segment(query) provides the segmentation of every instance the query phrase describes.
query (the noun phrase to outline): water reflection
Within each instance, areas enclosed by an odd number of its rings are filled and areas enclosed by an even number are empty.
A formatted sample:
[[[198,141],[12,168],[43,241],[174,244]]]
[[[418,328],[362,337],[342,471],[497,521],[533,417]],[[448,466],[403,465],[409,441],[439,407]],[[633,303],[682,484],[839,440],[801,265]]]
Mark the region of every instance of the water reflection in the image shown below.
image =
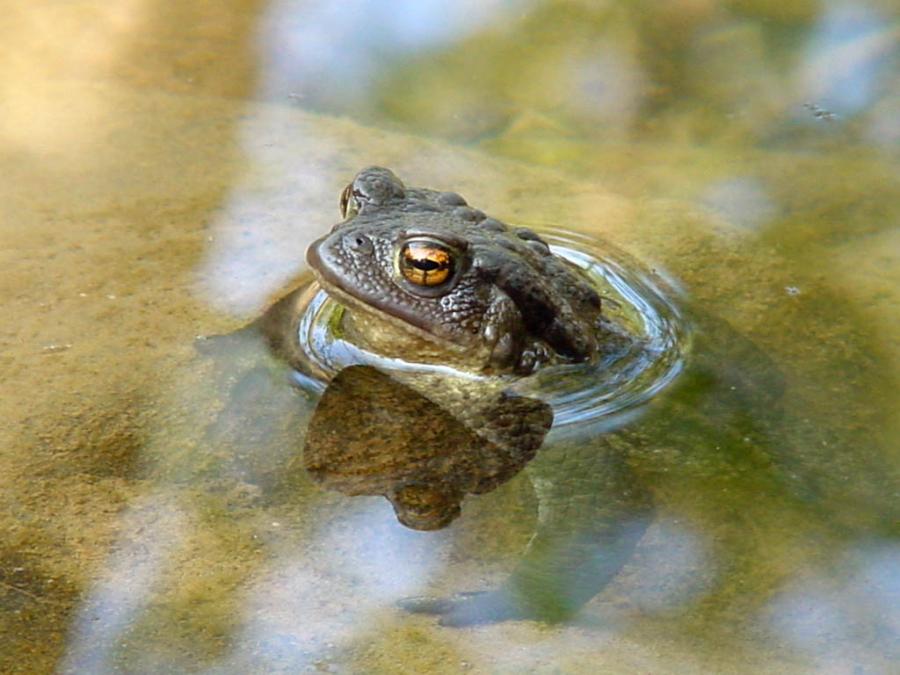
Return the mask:
[[[320,108],[364,110],[372,99],[380,80],[394,63],[422,52],[429,52],[455,43],[491,24],[499,15],[519,11],[532,4],[531,0],[467,0],[450,4],[436,0],[354,0],[337,4],[325,1],[301,2],[294,0],[279,0],[270,4],[261,23],[259,42],[263,49],[262,95],[283,97],[287,94],[304,105]]]
[[[757,177],[735,177],[715,182],[707,188],[702,200],[705,206],[728,225],[735,228],[755,229],[766,225],[779,214],[779,209],[774,203],[770,192]]]
[[[769,629],[792,648],[807,655],[821,667],[852,667],[860,658],[860,647],[875,639],[884,649],[886,657],[897,661],[900,657],[900,547],[886,543],[870,544],[846,551],[836,563],[839,573],[839,580],[824,572],[818,573],[812,570],[792,580],[775,596],[762,613]]]
[[[183,544],[189,524],[185,515],[171,499],[161,494],[152,494],[131,505],[123,523],[129,535],[118,542],[105,564],[102,576],[92,587],[87,600],[73,618],[70,638],[71,648],[59,666],[60,672],[90,673],[112,672],[116,670],[116,659],[129,632],[147,610],[156,589],[173,561],[172,554]]]
[[[369,501],[361,510],[339,519],[325,521],[305,542],[300,554],[294,545],[276,545],[274,558],[250,585],[241,612],[241,626],[234,638],[230,653],[223,655],[220,666],[211,668],[208,672],[294,672],[305,669],[325,670],[351,667],[354,646],[369,637],[388,608],[400,599],[417,592],[440,567],[444,544],[399,526],[387,509]]]
[[[486,494],[516,475],[535,454],[553,422],[552,409],[540,401],[500,393],[473,400],[464,412],[441,407],[440,399],[453,384],[436,379],[431,387],[438,396],[436,402],[400,382],[368,366],[351,366],[340,371],[326,388],[309,424],[303,456],[305,468],[319,484],[349,495],[382,494],[391,502],[399,521],[412,529],[429,530],[444,528],[459,515],[461,502],[467,494]]]
[[[0,531],[0,670],[96,670],[241,672],[305,667],[426,671],[462,661],[487,672],[530,669],[685,672],[894,671],[897,639],[897,333],[897,144],[900,138],[896,7],[890,2],[771,2],[767,0],[490,4],[477,26],[453,15],[446,32],[429,16],[410,29],[363,2],[352,6],[379,17],[372,27],[316,3],[201,2],[178,6],[143,0],[115,3],[18,3],[1,28],[8,57],[0,65],[2,166],[10,178],[1,187],[4,325]],[[263,384],[287,375],[260,356],[246,372],[244,351],[214,377],[190,360],[193,335],[232,331],[293,273],[307,242],[334,222],[335,196],[350,172],[373,161],[393,165],[424,183],[456,189],[516,223],[554,223],[604,235],[666,272],[705,313],[725,317],[736,329],[694,350],[710,356],[660,408],[604,440],[634,484],[649,490],[657,513],[628,562],[573,623],[549,627],[519,622],[454,632],[396,611],[394,601],[413,595],[452,597],[459,589],[500,589],[532,536],[537,499],[525,475],[559,477],[564,488],[604,493],[603,485],[565,483],[574,473],[565,451],[538,455],[524,472],[485,497],[470,498],[451,528],[419,534],[400,526],[384,499],[334,495],[287,470],[310,411],[295,386],[281,399]],[[742,388],[740,375],[761,372],[726,349],[739,335],[757,342],[786,387],[759,376],[755,395]],[[438,136],[478,146],[479,153],[437,141]],[[690,204],[715,211],[717,221],[697,214]]]
[[[898,46],[900,42],[900,26],[893,24],[877,8],[866,3],[852,3],[836,0],[827,3],[808,41],[806,58],[801,70],[802,89],[810,99],[827,101],[840,115],[849,116],[869,108],[875,99],[883,96],[890,81],[894,79],[898,65]]]

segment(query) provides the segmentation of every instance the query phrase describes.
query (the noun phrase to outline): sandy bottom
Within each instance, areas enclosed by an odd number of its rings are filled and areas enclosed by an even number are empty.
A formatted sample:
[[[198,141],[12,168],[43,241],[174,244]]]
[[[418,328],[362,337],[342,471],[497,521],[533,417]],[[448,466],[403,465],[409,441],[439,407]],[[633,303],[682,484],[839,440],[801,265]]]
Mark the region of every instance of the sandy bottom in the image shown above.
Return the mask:
[[[743,493],[729,507],[757,515],[755,539],[772,543],[759,568],[714,569],[718,532],[699,530],[709,518],[685,496],[690,486],[659,482],[663,511],[626,571],[569,626],[516,622],[471,629],[446,629],[393,608],[396,599],[425,590],[449,592],[493,586],[506,575],[530,536],[537,504],[523,475],[493,494],[470,502],[458,525],[435,535],[408,532],[397,524],[383,499],[348,499],[313,487],[302,475],[278,475],[296,447],[288,440],[279,453],[237,458],[202,434],[229,405],[229,383],[194,349],[195,336],[228,333],[252,318],[301,270],[305,246],[337,220],[337,197],[346,181],[363,165],[382,164],[422,185],[453,189],[498,217],[527,224],[548,223],[597,232],[679,280],[694,299],[769,349],[804,393],[787,413],[814,426],[838,409],[876,455],[898,438],[897,422],[885,423],[884,411],[897,408],[897,237],[883,233],[830,246],[827,271],[774,238],[766,239],[687,206],[619,198],[591,181],[279,106],[241,104],[222,96],[188,96],[73,80],[45,86],[45,104],[74,116],[58,134],[35,134],[4,154],[0,203],[3,393],[0,412],[0,669],[4,672],[296,672],[304,668],[338,672],[848,672],[888,672],[888,655],[856,608],[868,578],[895,590],[895,569],[897,546],[875,536],[875,522],[890,516],[861,488],[833,487],[855,505],[842,516],[867,542],[821,545],[837,536],[784,492],[768,510]],[[842,355],[822,343],[846,345],[848,380],[816,399],[817,384]],[[272,409],[301,425],[311,402],[284,391],[273,398]],[[837,467],[836,485],[866,474],[850,460]],[[725,574],[713,601],[695,589]],[[829,552],[846,563],[832,576],[825,561]],[[797,470],[817,466],[815,458],[802,457]],[[860,366],[860,345],[875,346]],[[896,604],[884,620],[897,622]]]

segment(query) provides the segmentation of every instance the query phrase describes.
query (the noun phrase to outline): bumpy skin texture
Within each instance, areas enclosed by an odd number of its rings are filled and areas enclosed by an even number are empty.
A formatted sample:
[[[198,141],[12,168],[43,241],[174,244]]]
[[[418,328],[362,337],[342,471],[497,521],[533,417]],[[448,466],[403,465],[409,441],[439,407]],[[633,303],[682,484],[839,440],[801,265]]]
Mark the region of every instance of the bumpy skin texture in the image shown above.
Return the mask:
[[[354,302],[399,321],[431,340],[483,354],[482,369],[489,371],[528,373],[547,361],[584,361],[596,354],[601,300],[577,268],[555,255],[538,235],[525,228],[511,228],[469,206],[459,194],[407,187],[388,169],[371,167],[360,172],[344,194],[350,218],[335,226],[330,234],[311,245],[306,257],[326,289],[340,294],[345,301]],[[453,253],[453,270],[445,283],[426,288],[409,282],[398,270],[398,257],[406,241],[425,239],[440,243]]]

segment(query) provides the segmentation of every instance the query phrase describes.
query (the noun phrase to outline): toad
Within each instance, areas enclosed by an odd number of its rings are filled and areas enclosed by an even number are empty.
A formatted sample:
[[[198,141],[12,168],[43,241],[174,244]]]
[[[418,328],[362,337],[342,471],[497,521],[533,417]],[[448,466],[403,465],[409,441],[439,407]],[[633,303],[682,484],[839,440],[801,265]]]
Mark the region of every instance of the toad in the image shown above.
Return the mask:
[[[340,206],[344,220],[308,248],[307,259],[324,291],[351,310],[356,339],[382,355],[420,358],[492,374],[503,373],[528,374],[549,363],[589,361],[597,352],[600,333],[601,298],[577,267],[553,253],[547,243],[531,229],[510,227],[470,206],[459,194],[406,186],[388,168],[372,167],[362,170],[341,194]]]

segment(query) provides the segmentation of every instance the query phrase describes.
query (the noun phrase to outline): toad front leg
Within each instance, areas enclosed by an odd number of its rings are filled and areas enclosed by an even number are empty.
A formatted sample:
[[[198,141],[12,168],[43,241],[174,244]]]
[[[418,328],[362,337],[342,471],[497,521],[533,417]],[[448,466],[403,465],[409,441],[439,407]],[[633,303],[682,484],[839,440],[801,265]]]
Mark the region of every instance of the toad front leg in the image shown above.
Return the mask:
[[[490,304],[484,316],[481,332],[484,343],[489,350],[489,363],[492,368],[501,372],[511,370],[519,374],[527,375],[552,359],[552,351],[545,341],[526,335],[523,317],[519,308],[511,298],[501,291],[495,290]]]

